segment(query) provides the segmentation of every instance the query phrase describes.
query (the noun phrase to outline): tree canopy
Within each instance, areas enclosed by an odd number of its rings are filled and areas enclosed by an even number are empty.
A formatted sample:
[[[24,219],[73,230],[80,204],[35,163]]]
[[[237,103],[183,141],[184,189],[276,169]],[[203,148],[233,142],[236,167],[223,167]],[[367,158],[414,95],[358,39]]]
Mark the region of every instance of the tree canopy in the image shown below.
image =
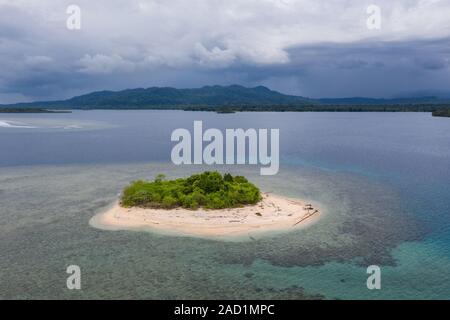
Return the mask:
[[[233,176],[228,173],[223,175],[215,171],[207,171],[200,174],[195,174],[187,178],[181,178],[173,180],[165,180],[165,176],[160,174],[152,181],[147,181],[139,180],[133,182],[124,189],[121,200],[121,205],[125,207],[161,208],[168,209],[179,207],[191,209],[197,209],[201,207],[208,209],[218,209],[238,207],[251,204],[255,204],[261,200],[261,194],[259,189],[242,176]]]

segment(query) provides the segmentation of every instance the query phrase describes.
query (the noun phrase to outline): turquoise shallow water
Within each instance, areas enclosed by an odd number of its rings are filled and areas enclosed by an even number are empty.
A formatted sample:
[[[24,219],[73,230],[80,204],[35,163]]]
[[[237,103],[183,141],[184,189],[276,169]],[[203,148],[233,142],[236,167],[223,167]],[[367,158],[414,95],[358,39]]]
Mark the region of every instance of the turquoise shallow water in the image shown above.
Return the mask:
[[[209,113],[145,111],[93,111],[62,115],[37,115],[1,116],[0,120],[10,121],[34,128],[0,127],[0,294],[0,298],[132,298],[285,298],[376,299],[381,298],[448,299],[450,291],[450,192],[448,187],[450,155],[450,120],[431,118],[428,114],[322,113],[317,114],[267,113],[219,115]],[[324,204],[326,212],[320,222],[305,230],[239,243],[206,240],[184,237],[171,237],[149,233],[120,231],[114,232],[94,229],[87,224],[93,215],[116,199],[122,187],[132,179],[151,178],[161,171],[171,177],[183,176],[206,168],[193,166],[177,167],[167,162],[171,147],[170,132],[177,127],[192,128],[192,120],[203,120],[207,127],[230,128],[280,128],[282,165],[278,176],[260,177],[258,168],[251,166],[217,167],[222,171],[244,174],[263,189],[287,196],[313,200]],[[67,291],[65,268],[71,264],[80,265],[82,272],[82,291]],[[366,289],[366,266],[378,264],[382,271],[382,290]]]

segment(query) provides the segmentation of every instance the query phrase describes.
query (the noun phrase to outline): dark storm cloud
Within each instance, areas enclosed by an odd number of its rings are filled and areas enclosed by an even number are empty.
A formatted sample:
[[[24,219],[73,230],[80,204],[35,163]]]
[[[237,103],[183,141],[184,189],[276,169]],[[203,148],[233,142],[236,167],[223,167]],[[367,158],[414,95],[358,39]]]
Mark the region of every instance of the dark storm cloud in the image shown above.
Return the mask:
[[[266,85],[281,92],[316,97],[368,96],[385,97],[423,91],[450,91],[449,74],[450,43],[449,26],[450,4],[444,1],[432,0],[412,0],[405,4],[382,0],[378,2],[384,13],[382,28],[375,32],[366,29],[366,6],[359,1],[348,1],[344,4],[322,0],[238,0],[220,1],[216,0],[172,1],[147,0],[113,1],[100,0],[95,2],[84,0],[76,1],[82,10],[82,30],[70,31],[66,27],[68,1],[20,1],[0,0],[0,103],[64,98],[96,90],[157,86],[192,87],[214,84]]]
[[[346,44],[331,44],[327,43],[311,46],[304,46],[289,49],[290,64],[270,66],[248,66],[242,65],[230,67],[228,71],[235,75],[239,75],[239,79],[250,85],[266,84],[275,89],[289,93],[315,97],[334,97],[357,96],[390,97],[400,94],[409,95],[414,92],[425,91],[445,91],[450,92],[449,62],[450,52],[450,38],[434,40],[387,42],[377,41]]]

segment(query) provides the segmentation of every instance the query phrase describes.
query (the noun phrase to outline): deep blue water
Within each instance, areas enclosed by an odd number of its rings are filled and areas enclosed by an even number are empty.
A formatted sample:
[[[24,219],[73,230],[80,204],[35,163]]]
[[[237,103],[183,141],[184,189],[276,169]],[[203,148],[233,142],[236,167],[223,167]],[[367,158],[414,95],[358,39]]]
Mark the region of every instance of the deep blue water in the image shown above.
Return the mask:
[[[149,176],[161,168],[175,175],[182,174],[184,168],[176,168],[170,164],[171,132],[178,127],[192,130],[193,120],[203,120],[203,128],[280,128],[280,174],[272,177],[253,177],[265,188],[289,195],[307,196],[325,202],[329,213],[322,226],[315,226],[316,234],[308,236],[315,245],[333,242],[324,235],[332,228],[337,235],[348,228],[348,245],[343,237],[339,249],[342,259],[329,253],[308,262],[297,256],[256,254],[249,268],[238,248],[229,248],[226,262],[211,258],[217,246],[198,240],[191,240],[204,249],[204,254],[197,258],[214,265],[219,274],[216,286],[225,290],[225,282],[236,281],[235,275],[251,271],[255,283],[264,284],[264,291],[248,291],[246,297],[296,296],[292,285],[301,286],[307,294],[320,294],[328,298],[433,298],[448,299],[450,295],[450,118],[432,118],[429,113],[253,113],[219,114],[200,112],[166,111],[77,111],[71,114],[0,115],[0,189],[0,218],[5,231],[3,240],[20,242],[19,236],[33,238],[32,226],[37,215],[41,221],[53,221],[63,206],[73,205],[73,214],[98,209],[104,202],[85,208],[75,202],[87,195],[77,193],[80,186],[88,184],[107,201],[114,198],[121,186],[107,189],[114,181],[128,181],[146,171],[146,164],[162,165],[159,169],[148,168]],[[19,294],[19,290],[34,280],[25,277],[9,279],[7,288],[0,288],[0,297],[66,297],[65,293],[49,289]],[[383,289],[377,292],[367,290],[364,285],[366,276],[360,258],[379,263],[387,260],[383,275]],[[49,194],[41,194],[39,183],[48,184],[48,190],[58,190],[56,174],[75,181],[72,189],[66,190],[59,203],[45,204]],[[160,291],[145,291],[132,297],[196,297],[187,281],[184,286],[169,285],[174,289],[165,294]],[[87,297],[111,297],[126,296],[128,290],[124,287],[108,291],[103,288],[94,289]],[[27,261],[27,257],[8,251],[0,263],[17,268],[19,261]],[[364,239],[357,231],[377,216],[379,210],[380,225],[372,228]],[[352,226],[343,218],[333,226],[333,210],[356,222]],[[268,240],[261,245],[266,250],[277,248],[277,240]],[[14,218],[16,211],[31,210],[29,216]],[[86,248],[75,254],[86,258],[91,253]],[[196,281],[210,272],[198,269],[199,277],[188,281]],[[115,173],[107,175],[101,168],[114,168]],[[132,237],[135,242],[140,235],[124,233],[123,237]],[[41,261],[43,270],[56,267]],[[293,235],[286,238],[296,242],[302,239],[300,233],[295,240]],[[53,230],[67,230],[56,222]],[[376,248],[377,253],[369,257],[370,246]],[[96,233],[87,227],[78,232]],[[234,297],[235,288],[224,297]],[[380,240],[376,236],[376,228],[380,228]],[[65,168],[70,174],[65,175],[59,171]],[[7,192],[9,187],[21,193]],[[41,209],[31,209],[38,202]],[[135,252],[135,257],[143,258],[139,252]],[[305,183],[311,184],[311,190],[305,187]],[[30,179],[30,184],[23,183],[24,179]],[[179,257],[184,263],[188,257]],[[113,235],[101,233],[105,238]],[[164,237],[160,241],[172,242]]]

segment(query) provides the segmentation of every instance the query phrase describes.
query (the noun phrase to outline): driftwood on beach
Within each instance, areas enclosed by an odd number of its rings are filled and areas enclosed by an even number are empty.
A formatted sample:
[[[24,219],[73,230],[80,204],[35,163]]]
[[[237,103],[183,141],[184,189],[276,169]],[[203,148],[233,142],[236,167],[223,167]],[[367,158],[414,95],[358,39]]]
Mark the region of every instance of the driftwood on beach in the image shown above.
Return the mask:
[[[319,212],[318,210],[313,211],[315,212],[309,213],[309,209],[310,210],[308,207],[308,213],[302,217],[299,221],[294,224],[293,226],[295,226],[307,219],[314,215],[315,214]]]

